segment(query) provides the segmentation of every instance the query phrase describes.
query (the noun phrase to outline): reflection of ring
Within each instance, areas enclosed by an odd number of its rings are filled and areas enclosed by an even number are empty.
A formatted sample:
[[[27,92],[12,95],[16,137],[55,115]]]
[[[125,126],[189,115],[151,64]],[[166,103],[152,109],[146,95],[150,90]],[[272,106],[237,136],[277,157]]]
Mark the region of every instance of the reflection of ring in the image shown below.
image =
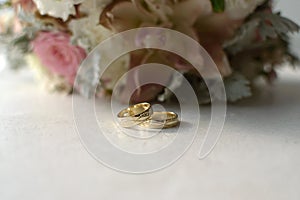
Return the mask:
[[[178,116],[176,113],[172,112],[154,112],[150,118],[144,122],[139,124],[139,126],[146,128],[156,129],[167,128],[173,127],[179,124]]]
[[[139,124],[149,119],[153,112],[150,104],[148,103],[139,103],[122,110],[117,114],[119,121],[120,125],[124,127],[131,127]]]

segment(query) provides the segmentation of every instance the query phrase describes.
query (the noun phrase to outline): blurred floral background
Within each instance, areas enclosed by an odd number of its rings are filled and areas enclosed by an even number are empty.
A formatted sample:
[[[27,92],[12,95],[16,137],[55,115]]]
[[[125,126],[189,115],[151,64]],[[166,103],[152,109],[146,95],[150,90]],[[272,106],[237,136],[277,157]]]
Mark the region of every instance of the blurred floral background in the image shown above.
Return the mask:
[[[16,70],[27,67],[34,71],[41,85],[47,90],[67,93],[78,92],[85,95],[92,80],[85,77],[78,77],[83,80],[77,87],[73,86],[77,71],[81,63],[92,49],[105,39],[116,33],[135,28],[144,27],[160,27],[172,29],[188,35],[201,44],[210,55],[216,64],[224,80],[228,100],[233,102],[243,98],[250,97],[253,83],[258,79],[263,79],[266,84],[271,84],[277,77],[276,69],[287,64],[292,67],[297,67],[299,63],[297,55],[300,41],[296,39],[299,35],[290,36],[300,30],[296,22],[300,22],[299,17],[293,15],[300,6],[297,1],[247,0],[115,0],[66,0],[62,1],[42,0],[13,0],[5,1],[1,0],[2,9],[0,18],[1,48],[9,67]],[[181,72],[189,81],[197,93],[200,103],[207,103],[211,101],[208,91],[201,75],[197,74],[191,65],[177,55],[152,49],[140,50],[123,56],[113,63],[100,79],[98,90],[98,96],[110,95],[120,77],[130,69],[138,65],[151,62],[156,62],[166,64]],[[171,98],[167,89],[159,85],[145,85],[132,95],[132,102],[159,100],[164,102]],[[124,91],[126,94],[126,88],[136,83],[132,80],[127,80],[124,84]],[[169,76],[164,78],[170,82],[181,82],[175,77]],[[95,79],[99,70],[96,65],[95,70]],[[282,15],[280,10],[290,10]],[[290,17],[297,21],[289,20]]]

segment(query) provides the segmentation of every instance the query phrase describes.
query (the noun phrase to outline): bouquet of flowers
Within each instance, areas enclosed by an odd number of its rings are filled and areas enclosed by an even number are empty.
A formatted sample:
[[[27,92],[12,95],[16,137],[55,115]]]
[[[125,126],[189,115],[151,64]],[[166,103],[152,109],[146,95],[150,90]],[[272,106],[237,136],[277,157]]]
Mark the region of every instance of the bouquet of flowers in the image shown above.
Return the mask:
[[[275,68],[288,61],[293,66],[298,60],[291,52],[289,48],[289,34],[299,30],[299,26],[290,20],[273,11],[272,0],[60,0],[10,0],[1,4],[2,8],[0,22],[1,42],[6,44],[7,48],[6,54],[12,68],[19,68],[25,64],[35,70],[44,84],[48,89],[70,93],[76,91],[73,84],[78,68],[87,55],[100,43],[113,34],[139,27],[161,27],[176,30],[189,36],[201,44],[210,55],[216,64],[223,78],[228,100],[234,101],[251,96],[251,85],[256,78],[263,77],[268,82],[273,81],[276,76]],[[100,78],[99,93],[104,94],[111,94],[113,88],[119,78],[130,69],[143,62],[156,61],[166,63],[182,73],[192,85],[202,103],[206,103],[210,101],[208,92],[201,76],[194,71],[190,65],[179,58],[169,59],[169,53],[156,50],[139,50],[120,57]],[[131,99],[136,102],[156,100],[164,91],[163,86],[157,85],[150,87],[146,85]],[[167,100],[167,95],[161,100]]]

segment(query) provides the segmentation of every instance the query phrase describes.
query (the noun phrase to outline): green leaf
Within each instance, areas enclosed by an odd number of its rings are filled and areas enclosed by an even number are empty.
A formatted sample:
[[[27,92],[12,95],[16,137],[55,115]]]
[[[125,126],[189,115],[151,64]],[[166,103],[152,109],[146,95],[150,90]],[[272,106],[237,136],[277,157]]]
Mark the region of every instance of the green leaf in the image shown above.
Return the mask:
[[[5,1],[1,1],[0,4],[0,9],[11,8],[12,6],[12,2],[9,0]]]
[[[299,32],[300,27],[299,26],[299,25],[292,21],[284,17],[280,16],[280,13],[260,13],[256,15],[261,19],[261,22],[259,28],[258,26],[260,35],[264,41],[268,38],[275,38],[279,36],[284,36],[288,33],[294,33]]]
[[[248,21],[244,23],[236,33],[234,38],[224,43],[223,47],[226,48],[226,51],[231,54],[235,54],[244,50],[256,48],[259,46],[263,46],[269,41],[273,39],[277,39],[284,40],[287,38],[289,33],[294,33],[299,32],[300,28],[296,23],[282,16],[278,13],[261,12],[257,12],[252,15],[248,20]],[[257,38],[257,33],[260,37],[260,40],[254,39],[252,38]]]
[[[211,0],[212,5],[214,12],[219,12],[217,13],[222,12],[225,10],[225,0]]]
[[[24,35],[20,35],[20,36],[13,39],[11,43],[11,45],[18,47],[21,51],[25,53],[29,51],[29,48],[30,40],[26,34],[22,34]]]

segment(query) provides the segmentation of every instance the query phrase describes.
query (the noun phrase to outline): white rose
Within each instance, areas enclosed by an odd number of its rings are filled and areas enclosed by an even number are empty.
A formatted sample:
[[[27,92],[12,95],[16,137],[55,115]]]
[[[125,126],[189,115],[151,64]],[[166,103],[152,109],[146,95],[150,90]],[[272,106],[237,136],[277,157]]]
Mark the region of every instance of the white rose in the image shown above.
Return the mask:
[[[106,39],[113,34],[112,33],[112,32],[101,25],[97,24],[99,19],[100,18],[96,15],[90,15],[89,17],[73,20],[69,23],[69,29],[71,30],[72,34],[72,42],[80,46],[89,51],[90,51],[95,47],[101,42]]]
[[[101,42],[111,36],[112,32],[101,25],[99,25],[99,18],[102,8],[112,0],[103,0],[99,1],[89,0],[84,0],[80,6],[80,12],[85,14],[87,16],[82,18],[73,20],[69,23],[68,27],[72,33],[72,42],[82,47],[88,51],[90,51]]]
[[[68,19],[69,15],[73,15],[77,13],[76,12],[74,5],[82,3],[85,0],[33,0],[37,7],[40,13],[40,14],[44,15],[46,14],[53,17],[62,19],[65,21]]]
[[[260,5],[266,1],[267,0],[225,0],[225,11],[231,19],[242,19],[246,17],[250,14]]]

